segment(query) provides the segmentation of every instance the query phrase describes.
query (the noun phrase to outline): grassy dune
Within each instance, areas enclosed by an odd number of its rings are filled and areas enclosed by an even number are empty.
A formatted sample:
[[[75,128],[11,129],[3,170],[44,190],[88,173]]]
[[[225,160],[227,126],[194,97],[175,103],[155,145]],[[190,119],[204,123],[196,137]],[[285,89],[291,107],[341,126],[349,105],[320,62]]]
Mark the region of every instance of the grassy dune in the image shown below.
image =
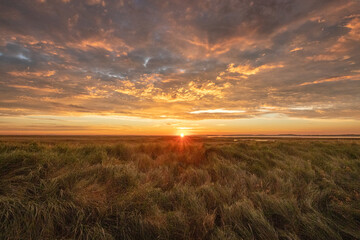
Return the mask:
[[[108,141],[94,138],[90,140],[62,140],[36,139],[30,143],[28,139],[4,139],[0,144],[0,239],[267,239],[360,239],[360,140],[279,140],[264,142],[251,141],[211,140],[190,137],[182,141],[176,138],[126,139]]]

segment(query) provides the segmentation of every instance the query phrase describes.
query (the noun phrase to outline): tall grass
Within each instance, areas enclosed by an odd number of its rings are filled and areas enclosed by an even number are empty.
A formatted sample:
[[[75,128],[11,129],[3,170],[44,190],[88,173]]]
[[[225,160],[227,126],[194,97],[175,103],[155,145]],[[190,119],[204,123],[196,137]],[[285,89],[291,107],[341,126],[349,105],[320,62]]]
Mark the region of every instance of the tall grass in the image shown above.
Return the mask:
[[[251,141],[223,144],[194,142],[186,144],[175,141],[155,141],[151,143],[132,142],[128,144],[95,143],[81,144],[68,143],[0,142],[0,239],[280,239],[360,239],[360,141],[281,141],[271,142],[259,142]]]

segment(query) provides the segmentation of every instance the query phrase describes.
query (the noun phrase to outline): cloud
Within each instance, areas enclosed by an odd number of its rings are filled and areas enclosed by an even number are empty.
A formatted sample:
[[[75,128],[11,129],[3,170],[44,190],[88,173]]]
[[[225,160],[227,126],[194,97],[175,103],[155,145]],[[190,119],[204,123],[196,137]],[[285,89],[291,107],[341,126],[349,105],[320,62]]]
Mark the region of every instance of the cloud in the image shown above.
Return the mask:
[[[0,1],[0,111],[0,115],[62,114],[79,115],[90,114],[108,114],[133,116],[145,118],[165,118],[196,120],[214,118],[256,118],[266,113],[306,118],[332,118],[340,116],[353,119],[360,119],[359,101],[360,96],[358,71],[360,67],[359,16],[360,3],[356,0],[304,0],[284,1],[280,0],[234,1],[166,1],[65,0],[61,1]],[[318,106],[332,106],[327,108]]]
[[[55,75],[56,71],[47,71],[29,72],[18,72],[12,71],[14,72],[7,72],[7,74],[8,74],[15,77],[26,77],[30,78],[39,77],[50,77],[54,75]]]
[[[190,114],[197,114],[210,113],[215,114],[213,113],[218,114],[224,114],[239,113],[243,113],[247,111],[241,110],[234,110],[218,109],[210,109],[208,110],[199,110],[190,112]]]
[[[346,24],[346,27],[350,29],[349,33],[348,34],[350,38],[356,40],[354,41],[358,41],[360,38],[360,16],[354,17],[351,21]]]
[[[319,54],[321,55],[309,56],[306,58],[313,61],[332,61],[338,59],[338,56],[333,54],[329,54],[325,55],[326,54]]]
[[[358,81],[360,80],[360,74],[356,74],[356,75],[345,76],[335,77],[319,80],[311,82],[306,82],[299,85],[299,86],[303,86],[317,84],[332,82],[345,81],[347,80]]]
[[[291,48],[290,52],[295,52],[303,50],[303,48],[301,47],[296,47],[292,49]]]
[[[8,87],[16,88],[16,89],[33,90],[39,92],[53,93],[57,93],[62,92],[58,89],[48,88],[42,88],[29,86],[17,85],[8,85]]]
[[[17,58],[21,60],[30,61],[31,61],[31,59],[23,54],[21,53],[18,54],[14,57]]]
[[[282,64],[273,65],[269,64],[265,64],[261,66],[257,67],[252,67],[249,65],[238,65],[236,68],[233,63],[232,63],[228,65],[227,72],[234,73],[242,74],[247,76],[256,74],[261,71],[269,69],[280,68],[284,67],[284,65]]]

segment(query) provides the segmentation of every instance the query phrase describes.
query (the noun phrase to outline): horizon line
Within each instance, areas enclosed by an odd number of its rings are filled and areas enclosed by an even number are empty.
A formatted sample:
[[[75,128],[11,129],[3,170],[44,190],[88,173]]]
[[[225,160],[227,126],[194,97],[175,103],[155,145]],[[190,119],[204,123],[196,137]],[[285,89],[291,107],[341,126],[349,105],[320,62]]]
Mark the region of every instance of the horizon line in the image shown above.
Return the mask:
[[[174,136],[180,136],[177,134],[0,134],[0,137],[17,136],[103,136],[124,137],[129,136],[127,137],[134,136],[162,136],[164,137],[169,136],[173,137]],[[266,136],[280,136],[278,137],[287,136],[325,136],[323,137],[330,136],[353,136],[360,137],[360,134],[187,134],[185,135],[189,137],[192,136],[222,136],[227,137],[245,136],[243,137],[250,136]]]

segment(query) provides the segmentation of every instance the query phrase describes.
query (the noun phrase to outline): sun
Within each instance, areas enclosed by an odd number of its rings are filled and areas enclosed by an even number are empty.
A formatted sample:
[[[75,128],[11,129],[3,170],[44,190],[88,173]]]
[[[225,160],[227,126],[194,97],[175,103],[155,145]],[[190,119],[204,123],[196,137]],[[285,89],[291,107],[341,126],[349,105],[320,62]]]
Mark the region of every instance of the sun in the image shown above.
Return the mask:
[[[182,138],[185,136],[184,133],[181,133],[180,136]]]

